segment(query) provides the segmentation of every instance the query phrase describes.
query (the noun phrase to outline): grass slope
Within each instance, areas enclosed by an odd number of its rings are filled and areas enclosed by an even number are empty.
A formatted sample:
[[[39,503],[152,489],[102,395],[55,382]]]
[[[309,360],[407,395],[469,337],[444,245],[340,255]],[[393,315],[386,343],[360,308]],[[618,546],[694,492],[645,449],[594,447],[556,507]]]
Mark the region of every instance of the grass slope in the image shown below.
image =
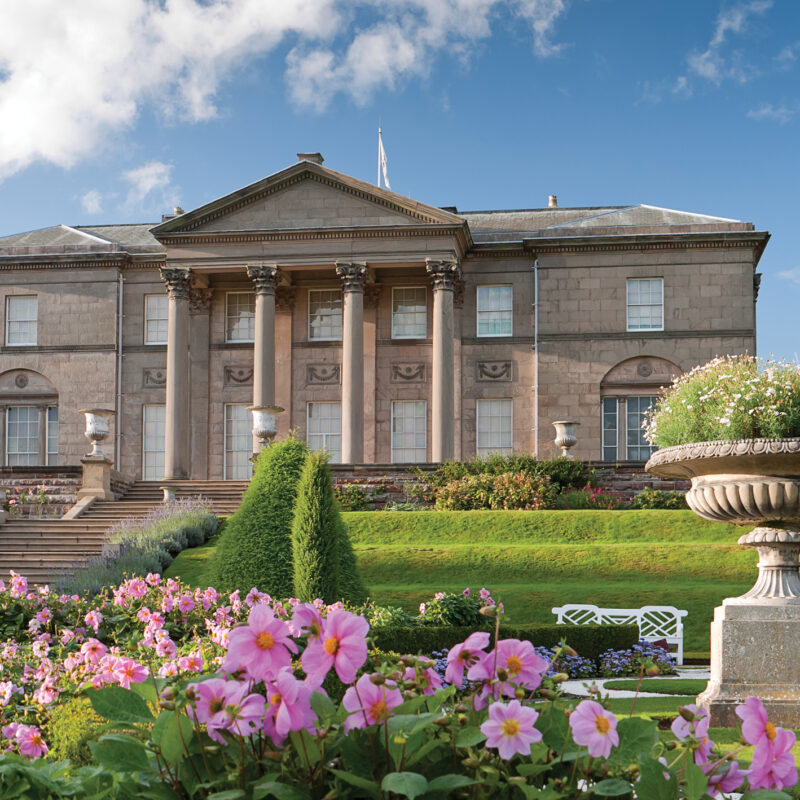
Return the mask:
[[[553,622],[552,607],[570,603],[590,603],[611,607],[638,607],[644,605],[672,605],[690,611],[685,620],[685,650],[707,651],[713,610],[725,597],[739,595],[751,587],[755,579],[756,552],[735,546],[741,530],[734,526],[706,522],[689,511],[644,511],[436,512],[352,512],[343,514],[364,579],[376,603],[398,605],[412,611],[438,591],[460,591],[466,586],[488,588],[505,603],[510,623]],[[182,553],[166,573],[200,585],[207,580],[201,567],[207,547]]]

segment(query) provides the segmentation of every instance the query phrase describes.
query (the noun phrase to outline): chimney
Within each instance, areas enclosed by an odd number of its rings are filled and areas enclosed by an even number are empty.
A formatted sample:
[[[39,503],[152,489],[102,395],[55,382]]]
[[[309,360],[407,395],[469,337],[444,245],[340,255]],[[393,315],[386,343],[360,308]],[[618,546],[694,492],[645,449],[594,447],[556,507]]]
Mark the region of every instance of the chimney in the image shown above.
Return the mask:
[[[323,156],[318,151],[313,153],[297,153],[298,159],[299,162],[306,161],[321,165],[323,164],[324,160]]]
[[[558,208],[557,197],[556,195],[549,195],[548,198],[548,208]]]
[[[177,207],[174,207],[173,212],[174,216],[177,216],[182,215],[185,213],[183,208],[179,206],[175,206]]]

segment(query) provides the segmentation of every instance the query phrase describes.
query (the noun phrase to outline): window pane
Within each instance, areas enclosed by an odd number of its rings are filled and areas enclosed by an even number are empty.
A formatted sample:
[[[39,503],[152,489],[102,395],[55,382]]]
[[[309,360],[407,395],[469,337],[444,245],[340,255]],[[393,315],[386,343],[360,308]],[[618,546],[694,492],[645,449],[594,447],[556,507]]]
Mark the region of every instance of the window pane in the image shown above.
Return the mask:
[[[226,299],[226,341],[233,342],[249,342],[254,341],[255,333],[255,292],[228,292]]]
[[[427,333],[427,293],[424,287],[417,288],[394,288],[392,294],[392,338],[424,338]]]
[[[478,286],[477,291],[477,336],[512,336],[513,296],[513,290],[511,286]]]
[[[42,463],[39,451],[39,409],[35,407],[20,406],[7,409],[6,450],[6,463],[10,466],[37,465]]]
[[[252,476],[252,469],[253,465],[250,460],[253,454],[252,418],[248,408],[247,404],[227,404],[225,408],[225,453],[224,474],[225,480],[249,480]]]
[[[46,419],[47,430],[46,434],[47,438],[47,448],[46,461],[47,465],[58,465],[58,432],[59,428],[57,407],[52,406],[47,408],[47,421]]]
[[[311,290],[309,294],[309,339],[326,340],[342,340],[342,293],[337,290]]]
[[[485,456],[493,453],[504,454],[511,454],[513,450],[513,401],[509,399],[476,400],[476,427],[477,431],[476,450],[478,456]]]
[[[341,463],[341,404],[337,402],[315,402],[307,404],[307,441],[311,450],[327,450],[331,463]]]
[[[8,296],[6,306],[7,320],[6,345],[37,345],[38,300],[37,296]]]
[[[627,330],[654,329],[659,330],[663,329],[663,278],[653,279],[627,279]]]
[[[657,448],[648,444],[643,432],[644,415],[656,401],[656,396],[640,396],[638,397],[627,397],[626,402],[626,456],[627,460],[646,461]]]
[[[168,295],[146,295],[145,300],[145,323],[144,340],[146,344],[166,344],[168,329]]]
[[[392,401],[392,461],[396,463],[404,463],[425,462],[427,458],[426,413],[426,401]]]
[[[606,397],[602,401],[602,415],[603,419],[602,436],[602,457],[604,461],[613,461],[617,460],[618,455],[618,402],[617,398]]]
[[[166,407],[162,405],[144,405],[143,410],[143,461],[142,474],[144,480],[161,480],[164,476],[165,459]]]

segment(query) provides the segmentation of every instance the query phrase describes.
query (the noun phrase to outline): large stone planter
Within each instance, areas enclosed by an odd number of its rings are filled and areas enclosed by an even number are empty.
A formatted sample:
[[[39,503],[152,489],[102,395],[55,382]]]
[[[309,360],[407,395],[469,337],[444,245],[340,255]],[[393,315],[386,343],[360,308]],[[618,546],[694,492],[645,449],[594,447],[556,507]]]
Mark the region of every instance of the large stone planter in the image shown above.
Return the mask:
[[[759,552],[758,577],[752,589],[738,598],[726,598],[716,610],[711,629],[711,677],[707,688],[698,698],[698,703],[709,709],[712,726],[734,726],[740,723],[734,708],[752,694],[760,697],[768,708],[772,722],[785,727],[800,728],[800,576],[797,569],[800,552],[800,439],[754,440],[707,442],[676,446],[655,452],[646,465],[648,471],[663,478],[691,480],[691,487],[686,496],[690,509],[707,520],[757,526],[737,540],[742,545],[755,547]]]

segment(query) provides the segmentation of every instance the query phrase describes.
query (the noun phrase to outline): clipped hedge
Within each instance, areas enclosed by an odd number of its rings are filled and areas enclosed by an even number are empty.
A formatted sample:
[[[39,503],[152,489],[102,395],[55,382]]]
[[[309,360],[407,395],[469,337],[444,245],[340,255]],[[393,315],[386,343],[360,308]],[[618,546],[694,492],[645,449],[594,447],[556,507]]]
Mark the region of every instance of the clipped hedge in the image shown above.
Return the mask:
[[[531,641],[535,646],[552,647],[564,640],[581,656],[596,659],[608,649],[623,650],[631,647],[639,641],[639,631],[637,625],[623,626],[600,625],[576,626],[548,624],[530,624],[521,626],[501,625],[500,636],[504,639],[512,638]],[[373,628],[370,633],[374,646],[381,650],[412,654],[422,653],[426,655],[449,648],[463,641],[474,631],[475,627],[425,627],[397,627]]]

